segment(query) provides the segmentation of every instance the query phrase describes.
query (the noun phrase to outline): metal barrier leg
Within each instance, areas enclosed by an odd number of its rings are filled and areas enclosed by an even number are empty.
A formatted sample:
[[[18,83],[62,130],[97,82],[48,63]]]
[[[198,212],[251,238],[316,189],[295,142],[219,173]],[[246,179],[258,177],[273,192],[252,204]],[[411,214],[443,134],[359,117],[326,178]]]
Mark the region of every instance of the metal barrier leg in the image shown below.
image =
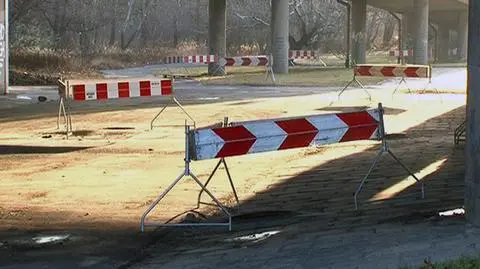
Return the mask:
[[[165,105],[161,110],[161,111],[157,113],[155,117],[152,119],[150,125],[152,131],[153,128],[153,124],[160,115],[167,107],[169,105]]]
[[[340,100],[340,97],[347,88],[351,86],[354,82],[360,87],[368,94],[369,98],[369,100],[371,100],[371,96],[369,92],[366,90],[364,85],[354,76],[354,78],[342,89],[338,95],[338,100]]]
[[[174,182],[155,200],[143,214],[141,218],[141,231],[143,232],[146,225],[145,224],[145,220],[147,216],[157,205],[173,188],[185,175],[185,172],[182,172],[182,174],[178,176]]]
[[[222,160],[221,158],[211,173],[206,181],[204,186],[207,187],[217,170],[220,166],[222,164]],[[200,204],[204,204],[201,201],[201,197],[203,193],[203,190],[201,190],[198,195],[197,200],[197,208],[201,207],[200,206]]]
[[[406,87],[407,85],[408,93],[411,93],[411,89],[409,88],[407,83],[404,77],[403,76],[401,80],[395,89],[392,94],[392,99],[393,97],[393,95],[397,92],[400,87],[402,83],[405,83]]]
[[[190,173],[190,175],[202,189],[203,191],[207,193],[210,197],[217,205],[223,212],[224,214],[228,216],[229,220],[228,224],[229,228],[229,231],[231,231],[231,225],[232,221],[231,218],[232,218],[230,213],[228,211],[213,194],[205,187],[193,173]],[[225,224],[221,223],[223,224],[221,225],[227,225]]]
[[[225,168],[230,185],[236,201],[236,206],[238,210],[240,204],[238,196],[229,170],[225,159],[223,158],[219,160],[219,161],[210,175],[205,183],[205,187],[207,187],[216,172],[222,163]],[[197,208],[199,208],[200,204],[211,205],[213,205],[209,203],[201,202],[201,197],[203,193],[203,190],[201,190],[197,198]]]
[[[172,227],[201,226],[228,226],[230,232],[232,225],[232,219],[231,215],[228,211],[220,202],[200,181],[192,172],[190,169],[190,165],[189,140],[189,134],[190,126],[185,125],[185,136],[186,134],[185,143],[185,166],[184,170],[173,182],[148,208],[143,214],[140,221],[140,228],[142,232],[144,231],[146,226],[162,226],[166,227],[168,226]],[[147,224],[145,220],[148,215],[160,202],[178,183],[184,176],[189,176],[200,186],[202,191],[207,193],[220,209],[228,218],[228,223],[181,223],[177,224],[161,223],[163,224],[155,223],[151,223]]]
[[[422,200],[425,196],[424,183],[422,182],[399,160],[389,148],[387,143],[383,116],[384,114],[383,108],[381,102],[378,107],[379,109],[379,127],[378,132],[380,138],[381,136],[382,143],[380,151],[377,155],[367,174],[365,176],[358,187],[354,195],[355,210],[358,210],[358,195],[365,184],[369,176],[380,159],[384,153],[388,153],[397,163],[401,165],[404,170],[408,172],[409,175],[413,177],[416,181],[421,183]]]
[[[424,183],[420,181],[408,167],[406,167],[402,161],[389,149],[387,149],[388,152],[393,159],[399,164],[401,165],[404,170],[408,172],[410,176],[412,176],[417,182],[421,183],[421,187],[422,199],[426,197],[425,196]]]
[[[358,195],[363,187],[364,183],[365,185],[369,176],[380,159],[384,152],[385,152],[383,148],[382,148],[376,156],[374,162],[373,162],[364,178],[363,178],[354,195],[355,209],[356,210],[358,210],[358,204],[357,199]]]
[[[340,97],[347,88],[355,81],[356,81],[356,78],[353,79],[342,89],[338,95],[338,100],[340,100]]]
[[[193,123],[194,127],[195,125],[195,121],[193,118],[186,110],[181,104],[175,97],[172,97],[173,101],[183,112]],[[150,125],[152,131],[154,126],[154,123],[165,109],[169,106],[167,105],[165,105],[161,110],[160,112],[156,114],[156,116],[152,119]]]
[[[58,112],[57,123],[57,130],[60,129],[60,119],[62,115],[61,115],[63,104],[63,97],[60,97],[59,106]]]

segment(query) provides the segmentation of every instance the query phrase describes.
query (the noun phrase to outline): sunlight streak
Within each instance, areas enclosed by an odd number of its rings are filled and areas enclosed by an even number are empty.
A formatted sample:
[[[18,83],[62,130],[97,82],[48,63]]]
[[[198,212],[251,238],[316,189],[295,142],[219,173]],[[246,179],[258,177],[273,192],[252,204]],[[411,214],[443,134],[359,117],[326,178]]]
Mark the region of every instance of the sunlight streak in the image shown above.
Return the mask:
[[[417,182],[413,177],[409,176],[408,177],[386,189],[378,193],[372,198],[368,201],[376,201],[380,200],[389,199],[395,196],[401,192],[415,184]],[[419,180],[421,180],[430,174],[436,171],[446,162],[447,158],[445,158],[427,166],[415,174]]]

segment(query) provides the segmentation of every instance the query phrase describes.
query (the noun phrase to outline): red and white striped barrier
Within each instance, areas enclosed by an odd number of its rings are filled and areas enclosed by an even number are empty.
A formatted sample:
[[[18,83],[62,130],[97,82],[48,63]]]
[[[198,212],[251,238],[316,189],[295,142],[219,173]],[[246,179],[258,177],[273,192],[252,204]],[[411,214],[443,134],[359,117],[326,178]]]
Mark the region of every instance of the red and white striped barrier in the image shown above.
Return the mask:
[[[200,64],[217,63],[218,61],[218,57],[214,55],[195,55],[193,56],[171,56],[164,58],[163,64]]]
[[[261,55],[257,56],[245,56],[231,57],[227,57],[223,58],[220,62],[221,65],[228,66],[268,66],[270,61],[269,60],[269,56]]]
[[[193,160],[201,160],[219,158],[256,153],[289,149],[367,139],[378,139],[378,132],[379,118],[378,109],[359,112],[319,115],[304,117],[284,119],[244,122],[227,127],[219,128],[208,128],[196,130],[191,140],[193,152],[191,152]]]
[[[419,78],[430,78],[431,74],[431,67],[426,65],[388,65],[380,64],[382,65],[368,64],[361,65],[356,65],[354,68],[354,76],[381,77],[396,77]]]
[[[318,59],[316,51],[306,50],[292,50],[290,51],[289,52],[289,58],[292,59]]]
[[[224,165],[235,198],[238,205],[238,198],[225,158],[227,157],[278,151],[283,150],[338,143],[365,140],[381,140],[382,144],[375,160],[354,193],[355,208],[358,210],[357,197],[375,166],[384,153],[390,154],[396,162],[400,164],[416,181],[420,182],[418,178],[397,158],[389,148],[386,139],[382,104],[376,109],[344,113],[325,114],[299,117],[240,122],[229,124],[225,120],[222,127],[212,127],[195,129],[185,126],[185,167],[182,172],[177,178],[149,207],[141,217],[141,232],[148,226],[203,226],[207,225],[226,226],[231,230],[232,220],[230,211],[206,188],[221,164]],[[202,204],[201,197],[203,192],[207,193],[228,218],[228,222],[220,223],[192,223],[170,224],[146,224],[146,217],[175,186],[185,176],[191,176],[201,189],[197,202],[197,208]],[[204,185],[191,170],[191,161],[209,160],[207,159],[220,159]],[[421,183],[422,199],[424,196],[424,187]]]
[[[342,89],[338,95],[339,98],[346,89],[354,82],[362,88],[368,95],[371,101],[371,95],[365,88],[361,82],[356,77],[391,77],[389,78],[397,77],[402,78],[397,87],[393,93],[394,94],[398,89],[402,83],[406,83],[406,78],[411,78],[428,79],[428,85],[432,84],[431,83],[432,73],[432,67],[429,65],[411,65],[389,64],[362,64],[354,66],[353,71],[353,79]]]
[[[57,128],[59,128],[60,122],[60,118],[64,116],[67,134],[73,131],[71,119],[69,100],[80,102],[87,101],[103,101],[113,99],[124,99],[142,97],[146,97],[163,96],[168,97],[193,121],[193,119],[182,106],[179,101],[175,98],[172,79],[130,79],[128,80],[92,82],[84,83],[65,81],[59,80],[59,94],[60,98],[59,111],[57,121]],[[163,108],[153,119],[150,124],[151,129],[153,129],[153,123],[166,108],[168,105],[167,103]]]
[[[86,83],[70,84],[71,91],[67,94],[75,101],[98,100],[139,97],[158,96],[168,96],[173,95],[172,79],[156,79],[154,80],[134,80],[115,82]]]
[[[396,57],[413,57],[413,50],[411,49],[407,50],[403,50],[401,51],[397,50],[393,50],[389,51],[389,56]]]

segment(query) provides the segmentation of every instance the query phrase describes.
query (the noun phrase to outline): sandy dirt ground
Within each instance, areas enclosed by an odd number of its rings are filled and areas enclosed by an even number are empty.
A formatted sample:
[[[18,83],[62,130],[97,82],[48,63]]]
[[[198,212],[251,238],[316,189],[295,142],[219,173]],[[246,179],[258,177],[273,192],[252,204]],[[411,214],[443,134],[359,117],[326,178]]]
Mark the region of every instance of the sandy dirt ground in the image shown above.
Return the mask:
[[[4,233],[15,231],[38,231],[87,229],[92,233],[106,231],[138,231],[140,217],[149,204],[184,170],[184,115],[176,108],[168,108],[156,124],[162,125],[150,130],[149,123],[164,101],[160,99],[147,100],[145,106],[142,100],[124,101],[91,102],[72,105],[74,135],[67,139],[62,131],[56,129],[56,102],[14,106],[4,110],[0,122],[0,230]],[[187,105],[187,109],[195,118],[198,127],[221,123],[226,116],[232,121],[237,121],[350,111],[376,106],[379,101],[386,107],[386,129],[393,137],[392,145],[421,178],[431,175],[444,164],[453,145],[453,130],[464,118],[465,94],[422,95],[392,94],[381,90],[372,90],[373,100],[369,101],[361,91],[348,91],[338,102],[335,94],[328,93],[305,96],[269,98]],[[352,212],[353,202],[352,195],[374,157],[379,145],[376,141],[361,141],[322,147],[243,156],[227,159],[239,196],[243,213],[273,210],[285,210],[333,216],[340,212]],[[195,207],[199,187],[188,178],[175,188],[152,214],[148,221],[166,221],[178,214]],[[418,193],[418,186],[400,170],[391,168],[388,162],[381,168],[390,179],[366,187],[366,192],[361,198],[364,202],[392,198],[401,193]],[[233,205],[233,198],[223,168],[212,182],[211,189],[226,205]],[[217,161],[192,162],[192,170],[204,181]],[[432,210],[442,209],[442,196],[429,200]],[[430,154],[423,153],[421,147],[428,144],[441,149]],[[327,174],[332,181],[341,180],[343,185],[330,184],[321,177]],[[418,204],[418,199],[408,198],[399,204]],[[297,199],[302,192],[310,196],[307,200]],[[352,161],[351,156],[361,156],[363,162]],[[335,223],[334,218],[325,223],[325,229]],[[322,194],[328,194],[328,201],[321,200]],[[304,183],[306,177],[319,180]],[[449,184],[439,181],[438,186]],[[203,212],[208,213],[210,209],[202,208]],[[443,207],[453,206],[447,202]],[[454,194],[462,192],[460,187]],[[408,138],[401,139],[407,132]]]

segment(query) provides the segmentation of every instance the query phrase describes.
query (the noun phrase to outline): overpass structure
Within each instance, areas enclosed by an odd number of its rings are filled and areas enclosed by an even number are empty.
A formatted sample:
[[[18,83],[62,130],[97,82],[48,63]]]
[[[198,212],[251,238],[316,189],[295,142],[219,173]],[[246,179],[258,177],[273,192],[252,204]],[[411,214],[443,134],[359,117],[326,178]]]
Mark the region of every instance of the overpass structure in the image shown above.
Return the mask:
[[[401,39],[406,40],[408,36],[413,42],[413,54],[412,64],[428,64],[429,48],[428,36],[431,25],[435,25],[438,36],[438,53],[440,60],[448,56],[450,34],[452,30],[457,32],[457,56],[462,59],[466,58],[467,51],[468,13],[468,0],[348,0],[352,10],[351,23],[353,30],[352,40],[353,44],[352,53],[353,61],[358,64],[366,63],[366,46],[367,4],[382,9],[401,15],[402,24]],[[277,73],[288,73],[288,55],[289,45],[288,41],[289,31],[289,0],[271,0],[271,53],[273,57],[273,70]],[[209,0],[209,53],[214,55],[225,56],[226,50],[226,0]],[[212,63],[208,71],[212,75],[223,75],[226,70]],[[403,48],[407,44],[402,44]]]

